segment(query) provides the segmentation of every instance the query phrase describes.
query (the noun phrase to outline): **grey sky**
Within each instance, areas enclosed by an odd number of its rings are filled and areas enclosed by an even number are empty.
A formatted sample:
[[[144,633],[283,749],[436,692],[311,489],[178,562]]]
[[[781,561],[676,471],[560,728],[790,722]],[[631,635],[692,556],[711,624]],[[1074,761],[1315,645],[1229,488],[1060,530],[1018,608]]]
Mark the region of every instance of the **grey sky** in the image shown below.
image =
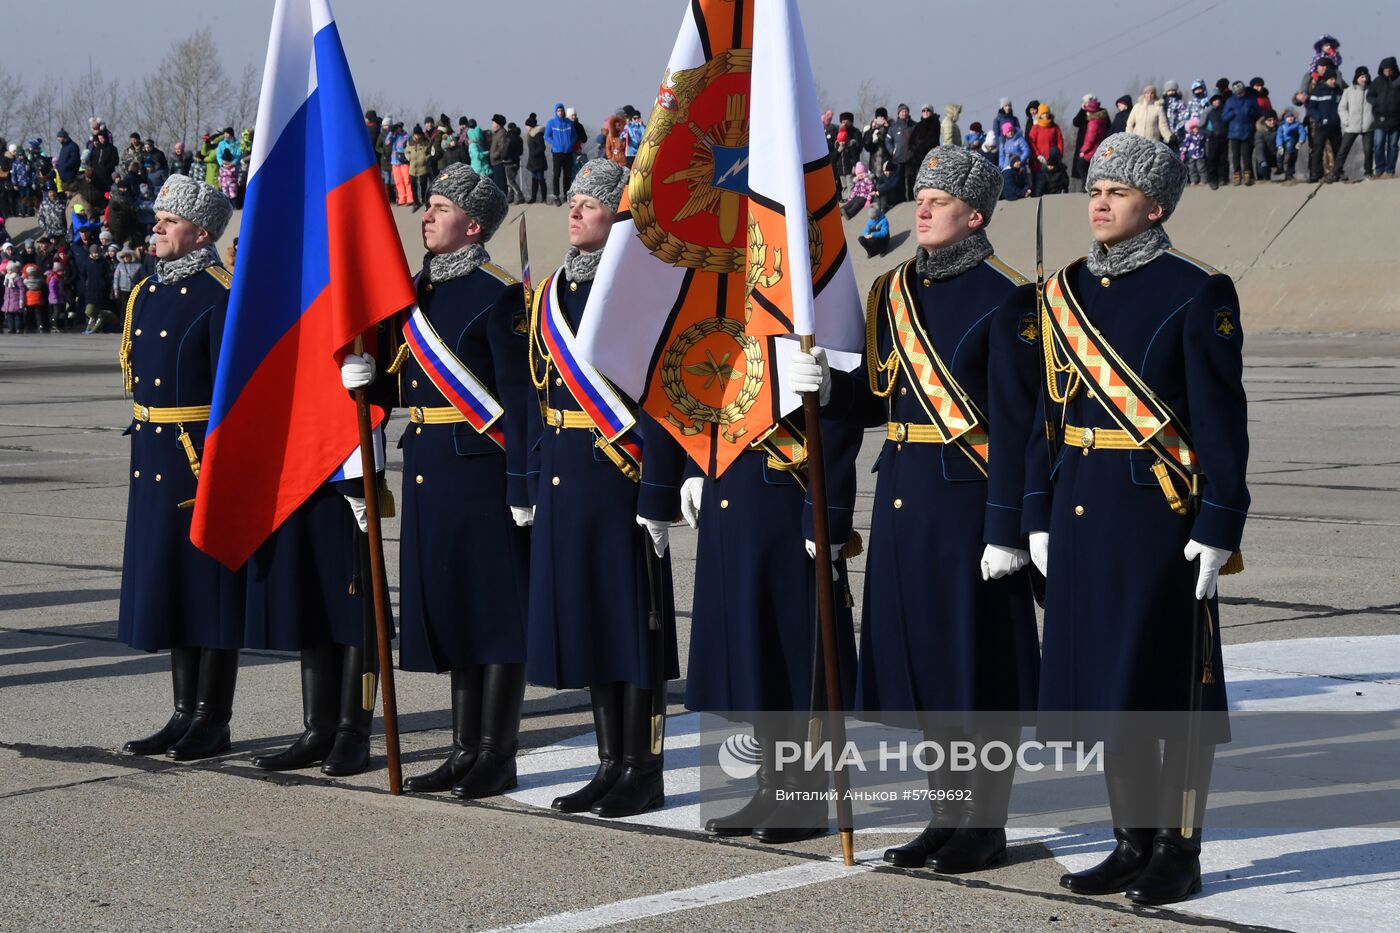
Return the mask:
[[[855,109],[862,80],[886,92],[883,103],[942,106],[953,100],[965,105],[961,125],[989,120],[1002,93],[1011,96],[1019,112],[1030,97],[1076,104],[1083,93],[1094,92],[1107,104],[1138,78],[1176,78],[1186,88],[1192,78],[1264,76],[1280,109],[1308,66],[1312,43],[1324,30],[1340,38],[1347,82],[1355,66],[1400,53],[1400,3],[1326,5],[1315,0],[1278,0],[1265,4],[1220,0],[1162,0],[1155,4],[1074,0],[1045,3],[987,2],[954,4],[924,0],[800,0],[814,72],[833,109]],[[442,0],[331,0],[365,106],[411,108],[405,119],[420,120],[428,108],[485,119],[498,110],[517,122],[534,110],[544,119],[559,98],[575,106],[590,129],[625,102],[649,110],[685,6],[681,0],[531,0],[448,2]],[[63,27],[54,41],[8,41],[1,67],[31,76],[83,73],[86,49],[107,76],[125,81],[139,77],[160,61],[168,44],[207,24],[223,50],[225,70],[235,76],[251,61],[261,70],[273,3],[269,0],[192,4],[184,0],[72,0],[64,4]],[[34,30],[51,30],[50,16],[31,5]]]

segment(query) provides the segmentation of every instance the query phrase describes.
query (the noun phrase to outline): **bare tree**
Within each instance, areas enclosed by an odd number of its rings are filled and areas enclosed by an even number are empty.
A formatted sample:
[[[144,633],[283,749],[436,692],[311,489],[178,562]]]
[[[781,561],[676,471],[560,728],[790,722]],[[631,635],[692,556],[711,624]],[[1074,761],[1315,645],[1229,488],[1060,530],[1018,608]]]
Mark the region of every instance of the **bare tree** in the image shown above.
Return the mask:
[[[214,121],[227,118],[231,95],[227,75],[219,59],[219,52],[211,31],[205,27],[175,45],[158,66],[142,83],[139,121],[163,141],[190,141]]]
[[[230,124],[239,128],[252,127],[255,123],[261,88],[262,73],[255,65],[248,63],[243,69],[230,102]]]
[[[25,95],[25,82],[21,75],[0,71],[0,138],[12,139],[25,132],[26,128],[18,123],[16,119]]]
[[[866,78],[857,86],[855,115],[858,125],[866,122],[873,117],[874,110],[880,106],[885,106],[890,92],[884,87],[877,84],[871,78]]]
[[[61,117],[59,102],[63,92],[62,82],[54,79],[47,79],[31,89],[16,109],[15,120],[21,133],[28,135],[37,134],[46,137],[58,131]],[[77,139],[81,140],[83,133],[77,130]]]

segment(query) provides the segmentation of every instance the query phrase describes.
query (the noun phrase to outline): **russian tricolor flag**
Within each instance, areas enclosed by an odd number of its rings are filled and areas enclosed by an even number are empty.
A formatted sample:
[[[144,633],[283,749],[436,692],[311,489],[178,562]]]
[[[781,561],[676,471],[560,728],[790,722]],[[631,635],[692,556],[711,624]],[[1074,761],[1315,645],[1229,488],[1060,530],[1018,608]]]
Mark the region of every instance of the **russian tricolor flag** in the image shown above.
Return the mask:
[[[359,444],[355,405],[340,381],[339,362],[356,338],[414,301],[412,284],[340,38],[327,0],[276,0],[237,256],[191,532],[192,543],[231,568],[238,568],[293,510],[339,469]]]

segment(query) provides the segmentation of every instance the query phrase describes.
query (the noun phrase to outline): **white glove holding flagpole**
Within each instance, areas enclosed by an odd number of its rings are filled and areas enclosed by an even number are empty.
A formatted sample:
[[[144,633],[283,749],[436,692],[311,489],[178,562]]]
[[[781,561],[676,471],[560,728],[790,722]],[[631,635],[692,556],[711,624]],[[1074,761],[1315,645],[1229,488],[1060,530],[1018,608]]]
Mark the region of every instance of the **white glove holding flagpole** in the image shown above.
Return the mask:
[[[982,579],[986,581],[1000,579],[1023,569],[1030,560],[1029,551],[990,544],[985,547],[981,560]]]
[[[1029,533],[1029,552],[1031,561],[1042,576],[1048,576],[1048,546],[1049,536],[1048,532],[1040,531]]]
[[[510,512],[515,524],[519,527],[528,527],[534,524],[535,506],[524,507],[510,506]]]
[[[788,376],[792,390],[797,393],[817,392],[820,405],[826,405],[830,399],[831,387],[830,371],[825,351],[819,347],[814,347],[811,353],[799,350],[793,353],[790,359]]]
[[[1184,558],[1189,561],[1200,559],[1200,567],[1195,595],[1197,600],[1206,599],[1215,596],[1217,589],[1217,582],[1220,571],[1232,555],[1232,551],[1203,544],[1191,539],[1184,549]]]
[[[693,529],[698,529],[698,525],[704,482],[704,477],[692,477],[683,482],[680,492],[680,500],[682,519]]]
[[[366,502],[363,497],[347,496],[344,497],[350,506],[354,514],[360,530],[367,533],[368,529],[367,523]]]
[[[348,390],[354,390],[367,387],[374,381],[376,368],[374,357],[367,353],[362,354],[348,353],[341,364],[341,373],[343,386]]]
[[[668,546],[669,532],[669,523],[648,518],[638,515],[635,522],[645,529],[652,541],[656,553],[658,557],[664,556]]]

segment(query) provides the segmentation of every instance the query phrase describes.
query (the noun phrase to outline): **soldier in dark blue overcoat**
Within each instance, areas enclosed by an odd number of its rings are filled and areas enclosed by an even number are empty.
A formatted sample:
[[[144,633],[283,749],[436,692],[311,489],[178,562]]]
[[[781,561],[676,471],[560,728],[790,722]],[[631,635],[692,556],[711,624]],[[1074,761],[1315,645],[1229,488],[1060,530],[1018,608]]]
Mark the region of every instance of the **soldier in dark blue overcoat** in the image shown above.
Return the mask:
[[[125,386],[133,397],[131,468],[118,630],[121,641],[147,651],[170,649],[175,712],[165,726],[150,737],[126,743],[125,751],[142,755],[165,754],[177,761],[209,757],[227,750],[245,602],[243,572],[231,572],[190,542],[191,516],[231,280],[213,248],[233,211],[228,201],[217,189],[186,177],[174,176],[163,187],[155,203],[157,271],[130,294],[120,354]]]
[[[1001,186],[996,170],[978,156],[953,147],[937,147],[925,157],[916,181],[918,255],[877,280],[869,306],[865,360],[853,374],[837,374],[828,411],[867,426],[882,425],[886,436],[874,468],[877,476],[864,594],[857,704],[874,717],[918,711],[930,742],[1013,740],[1017,717],[987,715],[1033,709],[1037,684],[1037,637],[1021,508],[1028,429],[1034,415],[1040,349],[1035,322],[1033,285],[995,256],[986,232]],[[919,837],[884,854],[895,864],[954,873],[980,870],[1004,859],[1007,809],[1014,770],[960,773],[944,767],[930,773],[934,819]],[[970,789],[970,806],[956,806],[956,797]]]
[[[764,843],[785,844],[819,834],[827,827],[826,801],[780,802],[778,791],[806,791],[801,768],[776,769],[777,742],[804,740],[809,715],[827,709],[817,615],[811,504],[807,492],[805,420],[800,410],[780,421],[775,430],[740,454],[718,479],[707,478],[691,460],[681,494],[683,516],[698,532],[686,703],[688,709],[728,716],[749,712],[761,753],[755,796],[733,813],[707,821],[706,830],[720,836],[752,835]],[[823,419],[829,529],[836,572],[836,621],[844,689],[841,708],[849,710],[854,694],[855,646],[846,558],[860,552],[859,536],[854,534],[855,460],[863,433],[853,422]]]
[[[539,436],[539,410],[528,372],[526,313],[520,283],[491,261],[484,246],[505,218],[508,203],[498,188],[463,164],[451,166],[434,180],[421,227],[428,258],[415,284],[417,304],[400,319],[403,344],[395,358],[399,392],[410,422],[400,441],[404,459],[400,561],[400,663],[404,670],[450,672],[453,746],[446,760],[434,770],[405,780],[406,791],[448,791],[463,799],[496,795],[516,785],[515,759],[524,689],[530,517],[527,465],[529,444]]]
[[[1056,738],[1104,739],[1106,776],[1117,847],[1103,863],[1060,882],[1079,894],[1123,892],[1140,904],[1181,901],[1199,889],[1200,834],[1214,745],[1229,738],[1219,638],[1211,637],[1206,663],[1212,674],[1202,693],[1204,747],[1196,751],[1196,810],[1190,837],[1181,832],[1181,803],[1187,753],[1186,739],[1168,719],[1085,718],[1074,711],[1128,712],[1187,711],[1197,666],[1191,659],[1196,600],[1206,599],[1211,619],[1218,620],[1215,587],[1218,573],[1233,571],[1250,500],[1246,482],[1248,442],[1238,298],[1230,278],[1172,248],[1164,227],[1184,188],[1185,170],[1167,145],[1120,133],[1102,143],[1087,173],[1092,252],[1050,280],[1044,322],[1053,332],[1043,399],[1051,417],[1028,461],[1042,468],[1029,476],[1024,521],[1035,560],[1047,573],[1040,708]],[[1048,430],[1054,432],[1058,450],[1052,464],[1046,448]]]
[[[600,764],[594,777],[583,789],[552,801],[556,810],[620,818],[663,805],[662,755],[650,748],[652,694],[678,673],[667,528],[679,515],[679,489],[684,467],[683,453],[660,426],[587,366],[572,345],[627,177],[627,170],[607,160],[593,160],[580,171],[569,191],[569,248],[563,267],[538,287],[532,306],[530,361],[543,415],[532,539],[527,671],[530,682],[557,688],[590,687]],[[660,603],[667,656],[665,679],[656,678],[648,618],[653,599]]]

